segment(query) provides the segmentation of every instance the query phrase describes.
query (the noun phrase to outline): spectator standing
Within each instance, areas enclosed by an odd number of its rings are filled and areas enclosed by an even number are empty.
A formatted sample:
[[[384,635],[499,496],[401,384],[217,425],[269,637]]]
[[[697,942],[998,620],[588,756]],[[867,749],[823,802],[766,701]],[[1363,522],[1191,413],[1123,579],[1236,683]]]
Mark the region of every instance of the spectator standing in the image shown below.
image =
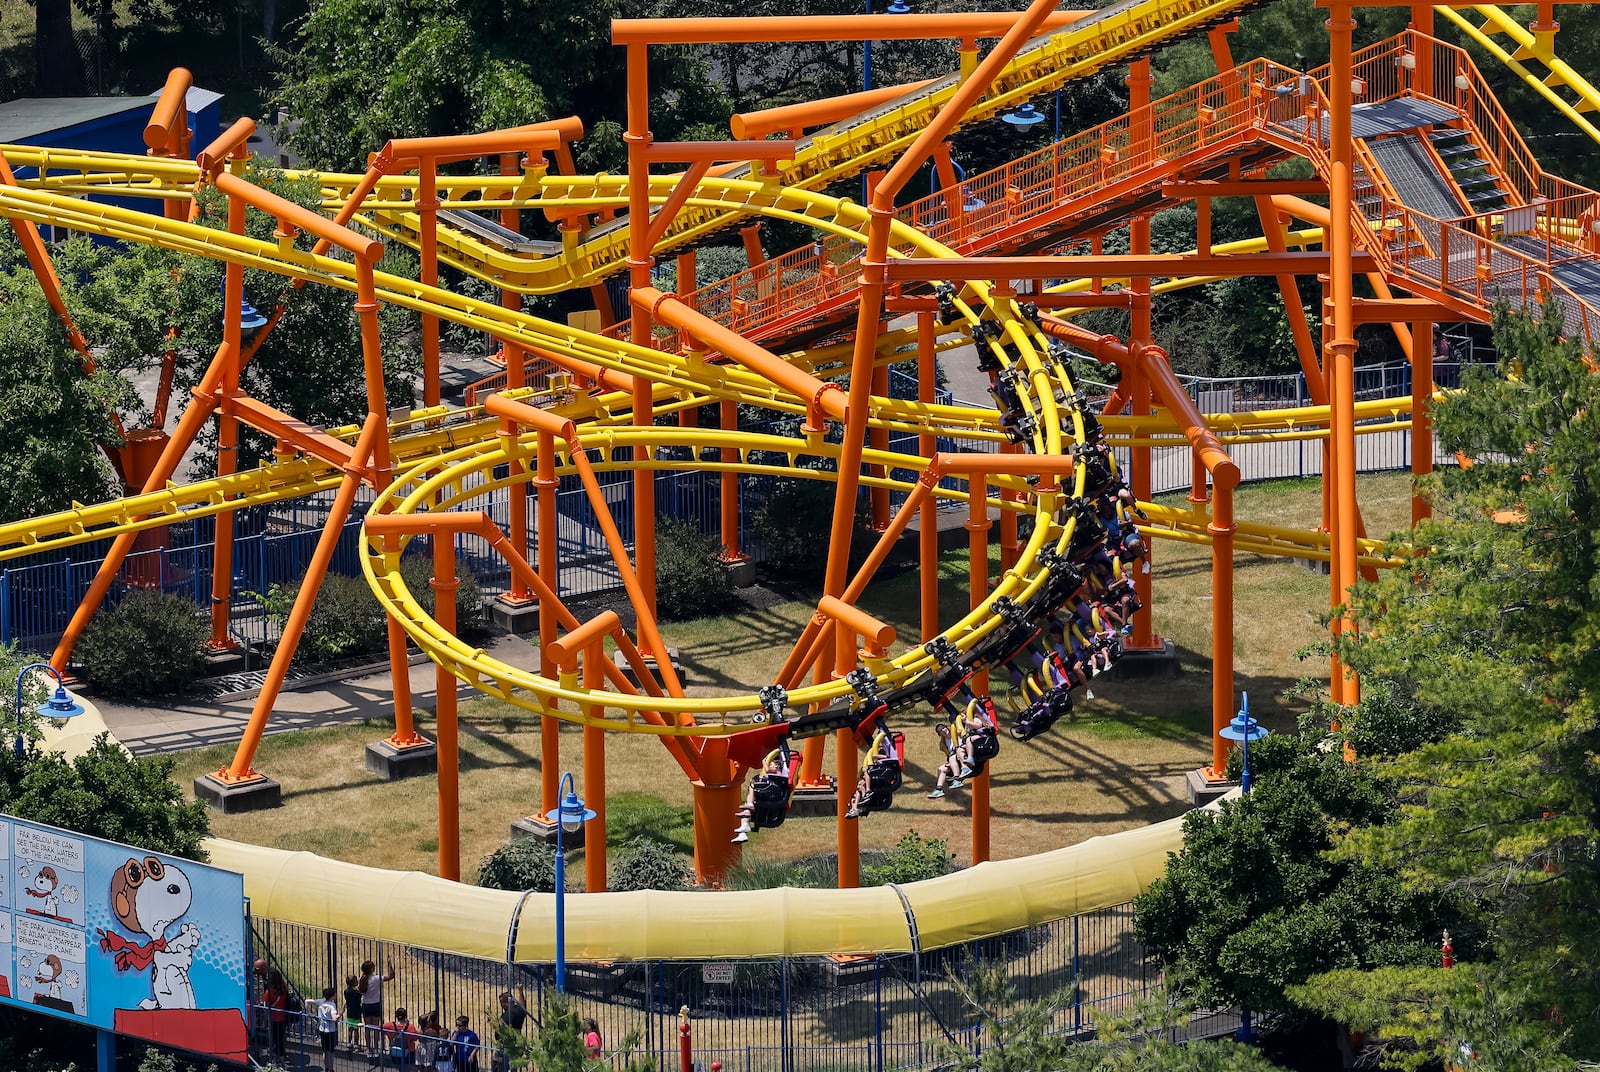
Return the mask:
[[[478,1072],[478,1052],[481,1047],[481,1042],[477,1033],[470,1028],[468,1016],[457,1016],[454,1030],[449,1037],[454,1046],[454,1060],[452,1072]]]
[[[281,1062],[286,1056],[286,1039],[289,1016],[288,1008],[289,998],[288,985],[280,970],[269,966],[266,970],[266,982],[262,997],[262,1004],[267,1011],[269,1032],[269,1052],[274,1059]]]
[[[385,1046],[380,1028],[383,1013],[382,994],[383,983],[395,980],[395,971],[392,967],[386,975],[379,975],[375,963],[369,959],[361,965],[361,974],[357,985],[360,993],[362,1021],[366,1026],[366,1042],[368,1049],[374,1053],[380,1053]]]
[[[336,992],[332,986],[323,989],[321,1000],[315,1005],[314,1012],[316,1025],[322,1049],[322,1067],[325,1072],[334,1072],[333,1056],[338,1045],[339,1008],[334,999]]]

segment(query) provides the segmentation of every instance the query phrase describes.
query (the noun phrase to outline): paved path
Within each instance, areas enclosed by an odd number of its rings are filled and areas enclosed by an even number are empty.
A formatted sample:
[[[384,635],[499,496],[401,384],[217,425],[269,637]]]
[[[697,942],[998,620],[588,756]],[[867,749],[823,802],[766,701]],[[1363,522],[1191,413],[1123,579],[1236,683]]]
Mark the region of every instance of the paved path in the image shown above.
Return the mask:
[[[255,703],[254,697],[219,702],[199,699],[183,699],[150,706],[132,706],[92,697],[113,734],[136,754],[171,752],[239,741]],[[351,680],[310,685],[279,694],[267,732],[275,733],[363,721],[392,719],[394,690],[388,668]],[[537,666],[537,649],[523,638],[503,635],[488,645],[488,650],[499,660],[528,670]],[[410,678],[413,700],[418,707],[432,708],[435,702],[434,664],[425,661],[411,665]],[[458,695],[466,700],[476,691],[458,682]]]

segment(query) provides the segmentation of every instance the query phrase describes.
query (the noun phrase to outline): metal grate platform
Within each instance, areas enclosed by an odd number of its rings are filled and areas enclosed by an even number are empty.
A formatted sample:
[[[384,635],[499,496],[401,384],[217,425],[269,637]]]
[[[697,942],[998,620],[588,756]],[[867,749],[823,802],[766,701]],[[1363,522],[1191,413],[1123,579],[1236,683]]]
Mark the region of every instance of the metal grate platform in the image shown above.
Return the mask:
[[[1451,183],[1444,177],[1418,137],[1414,135],[1383,138],[1370,142],[1368,147],[1395,192],[1407,207],[1438,219],[1454,219],[1463,215],[1463,207],[1453,191]]]

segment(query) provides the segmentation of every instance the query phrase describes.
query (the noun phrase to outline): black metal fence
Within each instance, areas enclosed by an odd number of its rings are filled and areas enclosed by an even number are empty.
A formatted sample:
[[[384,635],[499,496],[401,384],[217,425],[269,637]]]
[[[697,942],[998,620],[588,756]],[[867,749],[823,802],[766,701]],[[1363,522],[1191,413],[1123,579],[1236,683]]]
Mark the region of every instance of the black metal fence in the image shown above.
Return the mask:
[[[636,1054],[653,1056],[659,1068],[677,1067],[680,1010],[688,1008],[695,1058],[700,1069],[719,1061],[725,1072],[886,1072],[945,1064],[952,1048],[982,1048],[987,1030],[964,999],[960,984],[978,963],[1000,964],[1023,1000],[1060,996],[1056,1028],[1074,1034],[1089,1028],[1092,1012],[1121,1010],[1148,992],[1160,975],[1134,936],[1131,903],[972,943],[933,951],[861,957],[790,957],[760,960],[567,963],[568,1006],[578,1015],[596,1020],[608,1052],[617,1052],[631,1036]],[[329,986],[339,995],[365,960],[396,976],[383,990],[384,1021],[403,1006],[413,1021],[434,1010],[448,1029],[463,1014],[486,1045],[479,1066],[487,1071],[503,991],[526,999],[532,1032],[554,997],[553,966],[484,960],[413,946],[343,935],[299,924],[256,918],[252,920],[253,956],[267,958],[307,1000],[307,1014],[290,1014],[288,1067],[317,1066],[320,1052],[310,1001]],[[266,1047],[268,1010],[256,1006],[257,1043]],[[346,1028],[340,1023],[340,1053],[344,1057]]]

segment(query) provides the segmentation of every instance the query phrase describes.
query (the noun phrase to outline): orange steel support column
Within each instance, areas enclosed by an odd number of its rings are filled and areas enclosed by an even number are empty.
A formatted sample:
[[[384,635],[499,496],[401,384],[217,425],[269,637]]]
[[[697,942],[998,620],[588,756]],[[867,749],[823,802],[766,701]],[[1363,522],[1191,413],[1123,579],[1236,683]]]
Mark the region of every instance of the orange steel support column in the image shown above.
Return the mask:
[[[1212,539],[1213,669],[1212,772],[1219,781],[1225,773],[1228,744],[1219,732],[1231,722],[1234,699],[1233,679],[1234,601],[1233,544],[1235,528],[1233,502],[1237,475],[1235,471],[1216,473],[1212,519],[1207,529]]]
[[[889,492],[888,488],[878,487],[870,490],[871,524],[874,531],[881,532],[888,526],[890,510]],[[874,366],[872,392],[877,397],[887,397],[889,393],[889,368],[886,363]],[[870,430],[871,446],[876,450],[886,452],[889,448],[889,428],[880,426]],[[873,477],[884,478],[889,474],[886,465],[871,465],[868,470]]]
[[[228,402],[238,390],[242,344],[243,266],[232,262],[225,266],[223,314],[223,346],[228,355],[222,386],[224,401],[218,415],[218,446],[216,470],[219,479],[237,471],[238,421],[227,412]],[[235,514],[230,510],[215,518],[211,610],[211,632],[206,645],[213,650],[227,650],[238,647],[229,635],[232,594],[232,573]],[[228,226],[231,233],[242,235],[245,230],[246,204],[239,195],[230,195],[228,199]]]
[[[1433,71],[1434,53],[1432,39],[1435,18],[1432,3],[1412,3],[1410,25],[1416,33],[1411,37],[1413,51],[1416,58],[1416,68],[1411,73],[1412,88],[1419,94],[1433,95]]]
[[[924,643],[939,633],[938,581],[939,577],[938,516],[937,499],[930,495],[921,508],[919,522],[919,594],[921,629],[920,638]],[[926,405],[935,399],[937,374],[935,321],[933,312],[917,312],[918,400]],[[918,434],[918,454],[931,460],[937,450],[937,438],[931,431]]]
[[[1207,469],[1198,451],[1191,446],[1192,476],[1191,490],[1185,500],[1194,505],[1196,511],[1201,506],[1209,502]]]
[[[859,767],[855,735],[851,729],[839,729],[835,735],[837,751],[837,845],[839,888],[857,888],[860,884],[859,819],[845,819],[859,776]],[[834,677],[840,679],[853,670],[856,664],[855,633],[842,622],[835,620],[833,626],[836,647]]]
[[[597,726],[585,725],[583,732],[584,795],[586,805],[595,812],[595,817],[585,825],[585,873],[586,893],[605,892],[607,879],[605,744],[606,732]],[[584,653],[582,679],[584,688],[596,692],[604,686],[602,663],[606,658],[603,638],[589,645]],[[604,718],[604,707],[598,704],[590,704],[587,713],[592,719]]]
[[[711,759],[702,753],[700,760],[703,770],[702,778],[692,783],[693,794],[694,866],[697,874],[719,885],[741,854],[740,848],[731,841],[736,824],[735,813],[742,802],[739,782],[734,780],[736,768],[727,758]]]
[[[1335,486],[1335,525],[1332,548],[1338,566],[1341,602],[1357,575],[1357,513],[1354,438],[1354,359],[1356,350],[1352,269],[1351,181],[1353,154],[1351,137],[1352,77],[1351,57],[1353,22],[1351,3],[1335,0],[1329,5],[1330,71],[1330,264],[1333,304],[1332,366],[1337,389],[1330,417],[1336,473]],[[1359,682],[1343,667],[1345,678],[1342,703],[1353,704],[1359,701]],[[1354,623],[1342,616],[1335,624],[1336,637],[1350,631]]]
[[[1141,122],[1136,123],[1134,138],[1151,144],[1149,154],[1152,160],[1157,150],[1149,110],[1152,80],[1148,56],[1130,63],[1127,79],[1130,113],[1143,109]],[[1135,591],[1143,607],[1134,617],[1134,630],[1126,646],[1133,650],[1161,649],[1163,641],[1153,633],[1153,595],[1151,573],[1138,569],[1134,574]],[[1128,348],[1132,355],[1153,341],[1151,279],[1131,281],[1133,291]],[[1133,447],[1130,452],[1130,490],[1138,501],[1150,501],[1152,486],[1150,447]],[[1127,385],[1131,416],[1138,418],[1151,414],[1152,392],[1149,377],[1140,370]],[[1151,224],[1148,216],[1134,219],[1130,225],[1130,253],[1147,256],[1151,250]],[[1152,541],[1146,539],[1147,554],[1153,551]]]
[[[557,554],[558,520],[556,497],[559,481],[554,472],[555,447],[553,433],[540,429],[536,441],[537,457],[534,483],[536,488],[537,568],[540,577],[552,592],[560,592]],[[551,716],[541,716],[541,806],[538,813],[541,818],[559,807],[558,793],[560,776],[559,738],[561,721]],[[556,638],[557,615],[551,600],[541,598],[538,610],[540,646],[540,674],[550,680],[558,680],[559,670],[549,652],[549,646]]]
[[[343,525],[362,481],[362,469],[368,462],[383,419],[380,415],[369,414],[328,513],[328,521],[319,537],[291,610],[283,626],[278,644],[261,691],[257,697],[249,720],[230,764],[211,776],[225,786],[262,777],[252,769],[253,759],[284,678],[311,611],[316,595],[342,535]]]
[[[509,495],[509,537],[519,553],[528,554],[528,481],[521,480],[511,485]],[[528,386],[526,350],[512,342],[506,341],[501,344],[507,367],[507,384],[510,389]],[[533,594],[527,583],[514,572],[509,591],[499,598],[513,605],[524,605],[532,600]],[[509,230],[520,233],[520,210],[513,208],[501,209],[500,224]],[[520,312],[522,307],[521,295],[514,290],[502,288],[500,292],[502,308]],[[517,154],[507,153],[500,156],[500,175],[515,176],[520,172]],[[512,461],[511,470],[514,475],[526,475],[526,469],[520,461]]]
[[[722,557],[725,562],[741,561],[748,557],[741,550],[740,534],[738,473],[726,469],[721,475],[719,500],[721,535],[723,547]],[[736,431],[738,426],[737,415],[737,403],[729,398],[719,402],[719,422],[723,431]],[[726,464],[739,461],[739,451],[735,448],[724,447],[719,449],[719,460]]]
[[[846,585],[852,527],[871,384],[871,372],[876,356],[876,334],[886,292],[889,230],[896,213],[895,199],[972,105],[989,90],[990,83],[1051,14],[1058,0],[1034,0],[941,110],[871,192],[867,241],[861,260],[862,273],[844,433],[838,463],[838,477],[824,592],[837,597]]]
[[[1338,400],[1339,386],[1334,375],[1332,343],[1334,325],[1330,277],[1319,276],[1322,292],[1322,345],[1323,363],[1321,379],[1330,410],[1329,435],[1323,439],[1323,471],[1322,490],[1323,530],[1330,535],[1330,554],[1328,568],[1331,607],[1340,604],[1344,590],[1337,553],[1332,541],[1337,526],[1335,493],[1339,463],[1334,447],[1332,416],[1340,407]],[[1330,699],[1335,703],[1343,703],[1344,677],[1341,660],[1333,654],[1330,671]],[[1330,639],[1337,640],[1340,630],[1340,622],[1329,623]]]
[[[987,534],[990,524],[988,517],[986,476],[981,472],[969,473],[969,516],[965,526],[969,532],[969,605],[973,610],[982,605],[987,594],[988,578],[988,557]],[[986,765],[981,773],[971,780],[972,863],[977,864],[990,859],[990,768]],[[988,672],[983,670],[973,676],[971,687],[975,693],[982,694],[988,692]]]
[[[1011,569],[1016,563],[1020,555],[1021,546],[1018,534],[1018,512],[1003,507],[1006,502],[1021,502],[1024,496],[1008,489],[1001,489],[998,496],[1002,504],[999,515],[1000,566],[1002,571]],[[1021,444],[1006,442],[1001,445],[1001,453],[1010,454],[1023,453]]]
[[[649,127],[649,97],[646,47],[631,44],[626,51],[628,131],[623,135],[628,151],[629,191],[629,284],[635,290],[650,286],[653,260],[649,237],[650,224],[648,151],[654,139]],[[635,568],[649,613],[653,618],[656,606],[655,503],[654,470],[639,466],[634,472],[634,550]],[[648,429],[653,423],[652,384],[645,376],[634,376],[632,399],[632,424]],[[636,345],[649,346],[652,335],[652,318],[648,309],[631,302],[631,336]],[[635,465],[649,453],[649,447],[633,447]],[[669,660],[666,651],[651,652],[662,662]]]
[[[438,841],[439,875],[454,881],[460,881],[460,813],[457,679],[442,663],[436,665],[436,714]],[[431,537],[434,572],[430,582],[435,598],[434,619],[445,632],[454,635],[457,621],[456,600],[460,583],[456,573],[454,533],[436,530]]]
[[[1432,473],[1434,465],[1434,443],[1431,419],[1431,398],[1434,391],[1434,350],[1432,340],[1433,325],[1427,321],[1416,321],[1411,328],[1414,340],[1411,441],[1413,478],[1419,479]],[[1425,497],[1415,493],[1412,500],[1412,520],[1414,525],[1431,516],[1431,505]]]

